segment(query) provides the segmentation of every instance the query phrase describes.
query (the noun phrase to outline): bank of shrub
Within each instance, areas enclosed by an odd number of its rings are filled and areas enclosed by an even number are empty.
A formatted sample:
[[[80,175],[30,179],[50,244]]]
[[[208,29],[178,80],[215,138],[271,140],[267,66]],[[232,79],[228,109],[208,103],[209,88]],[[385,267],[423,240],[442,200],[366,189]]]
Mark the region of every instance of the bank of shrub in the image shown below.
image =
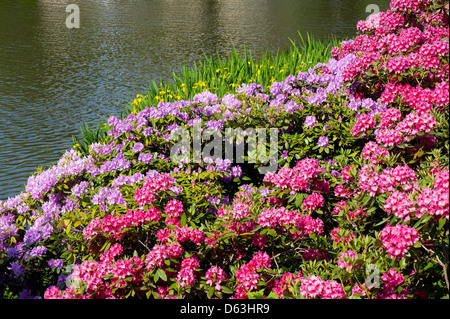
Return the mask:
[[[189,100],[165,101],[132,112],[122,119],[109,117],[107,137],[103,142],[89,145],[88,155],[80,155],[74,150],[67,151],[57,164],[30,177],[23,193],[0,204],[0,264],[2,297],[85,298],[367,298],[448,298],[448,220],[449,216],[448,119],[448,5],[444,1],[392,0],[390,9],[358,23],[359,35],[331,50],[332,59],[265,86],[255,83],[242,84],[232,93],[218,95],[208,90],[197,93]],[[201,150],[207,150],[212,140],[206,137],[209,131],[216,133],[223,151],[194,162],[196,133],[200,126],[206,136],[199,144]],[[248,147],[255,140],[261,140],[263,128],[267,134],[264,144],[270,156],[270,146],[277,145],[270,158]],[[227,144],[237,151],[242,142],[247,145],[242,162],[224,156]],[[188,147],[176,154],[172,152],[179,142],[174,135],[190,136]],[[277,161],[275,170],[264,171],[272,158]],[[225,133],[227,128],[235,129],[236,135],[231,141]]]

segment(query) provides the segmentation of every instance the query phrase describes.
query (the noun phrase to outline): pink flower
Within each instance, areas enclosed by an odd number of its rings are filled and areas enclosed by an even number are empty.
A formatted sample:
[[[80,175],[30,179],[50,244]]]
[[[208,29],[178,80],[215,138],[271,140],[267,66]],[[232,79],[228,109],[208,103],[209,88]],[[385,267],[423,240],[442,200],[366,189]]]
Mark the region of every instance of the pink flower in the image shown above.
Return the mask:
[[[369,129],[374,129],[376,124],[374,119],[372,115],[366,114],[361,114],[357,120],[352,130],[353,137],[357,137],[360,133],[366,133]]]
[[[302,281],[301,282],[300,291],[302,296],[306,298],[316,298],[320,296],[323,292],[325,281],[321,278],[317,276],[313,275],[312,275],[300,280]]]
[[[353,181],[354,178],[349,174],[350,170],[354,169],[354,167],[352,166],[346,166],[342,168],[341,173],[341,177],[343,181],[347,183]],[[364,151],[363,152],[364,154]],[[363,156],[364,158],[364,155]]]
[[[377,145],[378,144],[372,141],[368,141],[365,145],[362,151],[362,157],[370,161],[374,164],[380,163],[384,163],[386,158],[389,156],[389,152],[384,148]]]
[[[416,217],[420,218],[426,213],[433,216],[437,216],[449,219],[449,192],[444,190],[443,192],[441,188],[433,190],[429,188],[424,188],[421,192],[417,199],[417,204],[419,208],[418,212],[416,212]]]
[[[410,246],[416,243],[419,239],[419,234],[415,228],[410,227],[406,225],[399,224],[392,227],[388,225],[380,232],[382,244],[391,258],[399,260],[403,258]]]
[[[390,194],[385,203],[384,208],[386,212],[391,213],[400,218],[406,221],[409,221],[411,216],[416,212],[415,203],[409,198],[407,193],[393,190]]]
[[[200,266],[198,259],[194,256],[191,257],[187,258],[185,258],[181,263],[181,268],[184,269],[190,269],[194,270],[199,268]]]
[[[169,256],[167,247],[163,245],[155,245],[152,250],[146,256],[145,262],[147,269],[151,269],[155,267],[162,267],[163,265],[164,260],[168,258]]]
[[[214,266],[213,266],[207,270],[205,276],[206,280],[206,284],[210,285],[215,287],[215,290],[219,291],[223,288],[220,285],[223,281],[227,279],[227,275],[225,273],[222,268]]]
[[[325,200],[323,196],[319,193],[313,193],[305,198],[303,201],[302,206],[303,204],[303,209],[307,211],[315,211],[317,208],[322,207],[324,206],[325,202]]]
[[[332,281],[325,281],[323,285],[321,295],[321,299],[344,299],[346,296],[343,285],[334,280],[330,280]]]
[[[352,296],[356,294],[360,294],[362,296],[367,296],[366,290],[363,288],[365,288],[365,284],[364,282],[361,286],[357,283],[356,282],[352,289]]]
[[[388,147],[396,145],[401,145],[403,140],[400,132],[394,129],[380,129],[377,134],[376,139],[377,143]]]
[[[184,210],[183,206],[181,202],[175,199],[171,199],[167,204],[164,211],[168,217],[181,217],[182,214]]]
[[[380,116],[380,122],[378,126],[380,128],[386,129],[390,129],[394,127],[395,122],[399,122],[402,118],[402,114],[401,111],[395,108],[388,108],[388,109],[382,112]]]
[[[191,287],[194,285],[195,281],[195,277],[193,269],[187,268],[182,268],[177,274],[176,280],[180,285],[182,287]]]

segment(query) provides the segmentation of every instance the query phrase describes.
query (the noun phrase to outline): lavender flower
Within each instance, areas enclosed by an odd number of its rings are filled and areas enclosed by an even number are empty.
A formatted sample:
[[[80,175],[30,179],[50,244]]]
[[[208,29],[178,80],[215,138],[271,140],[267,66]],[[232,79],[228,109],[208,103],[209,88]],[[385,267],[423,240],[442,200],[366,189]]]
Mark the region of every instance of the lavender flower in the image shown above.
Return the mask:
[[[314,127],[317,122],[317,121],[315,116],[306,116],[305,122],[304,123],[305,127],[309,128]]]
[[[236,91],[239,93],[243,93],[249,96],[252,96],[256,94],[257,92],[260,93],[264,90],[263,89],[262,85],[254,83],[248,84],[250,85],[242,84],[241,87]]]
[[[148,136],[153,133],[153,131],[152,127],[147,127],[141,132],[146,136]]]
[[[17,226],[15,224],[15,216],[9,213],[5,215],[0,215],[0,243],[4,242],[2,241],[17,234],[18,230]]]
[[[218,103],[218,96],[214,94],[207,90],[195,95],[193,99],[193,101],[197,103],[214,104]]]
[[[330,176],[337,177],[341,175],[341,173],[335,170],[333,170],[330,174],[332,175]]]
[[[34,228],[30,228],[30,229],[26,231],[25,235],[23,240],[26,245],[29,245],[33,243],[38,242],[42,239],[42,234],[38,230]]]
[[[260,191],[261,195],[264,197],[268,196],[270,193],[269,189],[265,188],[261,188]]]
[[[83,181],[78,184],[72,187],[71,192],[72,195],[75,196],[80,197],[80,196],[88,191],[89,183],[88,181]]]
[[[133,154],[134,153],[141,152],[144,150],[144,145],[140,142],[136,142],[138,143],[135,143],[132,149]]]
[[[224,124],[222,120],[216,120],[212,119],[206,123],[206,128],[210,129],[219,130],[217,131],[222,131],[224,127]]]
[[[220,158],[216,158],[215,162],[217,167],[219,171],[223,172],[228,171],[231,165],[231,161],[229,159],[225,159],[223,160]]]
[[[18,277],[26,273],[26,268],[24,267],[19,263],[15,261],[10,263],[11,267],[8,267],[8,269],[12,270],[15,276]]]
[[[183,188],[181,187],[173,186],[170,188],[168,189],[170,190],[176,194],[177,195],[181,194],[183,190]]]
[[[324,136],[320,136],[322,137],[319,137],[318,142],[318,146],[320,147],[324,147],[324,148],[328,147],[329,143],[329,141],[328,137]]]
[[[233,167],[232,166],[231,173],[234,178],[241,178],[243,173],[242,174],[242,170],[240,166],[238,165]]]
[[[62,259],[51,259],[48,261],[48,265],[50,268],[54,268],[61,269],[64,265],[64,263]]]
[[[299,104],[298,106],[294,100],[291,100],[285,104],[285,107],[286,111],[292,114],[295,110],[300,109]]]
[[[13,247],[7,250],[7,254],[9,258],[14,258],[18,256],[20,252],[17,248]]]
[[[32,249],[30,253],[30,256],[33,257],[39,257],[45,254],[47,250],[47,248],[46,247],[41,245],[42,246],[37,246]]]
[[[236,109],[241,107],[242,104],[241,104],[240,100],[236,98],[233,94],[226,94],[222,99],[222,103],[228,108]],[[246,95],[251,95],[249,94],[248,94]]]

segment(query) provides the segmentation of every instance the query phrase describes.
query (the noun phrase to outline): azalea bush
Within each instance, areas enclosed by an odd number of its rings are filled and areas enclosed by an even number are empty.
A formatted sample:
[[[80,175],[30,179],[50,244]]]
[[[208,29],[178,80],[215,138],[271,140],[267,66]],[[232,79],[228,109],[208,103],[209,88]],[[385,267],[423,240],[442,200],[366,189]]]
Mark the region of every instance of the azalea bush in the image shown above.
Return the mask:
[[[218,95],[206,89],[185,100],[161,101],[155,105],[146,105],[122,118],[110,117],[106,123],[107,137],[100,142],[89,145],[85,155],[68,150],[56,165],[30,176],[24,191],[0,204],[0,287],[4,298],[238,298],[313,298],[331,299],[440,298],[448,296],[449,165],[448,160],[448,5],[444,1],[392,0],[390,9],[358,23],[359,35],[331,50],[332,58],[266,86],[256,83],[243,83],[232,93]],[[275,169],[267,172],[268,159],[248,147],[255,138],[255,129],[270,131],[263,143],[275,162]],[[220,154],[208,152],[208,132],[215,132],[222,146]],[[235,150],[246,144],[240,158],[224,154],[228,144]],[[184,133],[190,137],[188,146],[172,152]],[[198,161],[192,160],[196,153],[195,138],[204,152]],[[237,132],[230,141],[225,132],[227,128]]]

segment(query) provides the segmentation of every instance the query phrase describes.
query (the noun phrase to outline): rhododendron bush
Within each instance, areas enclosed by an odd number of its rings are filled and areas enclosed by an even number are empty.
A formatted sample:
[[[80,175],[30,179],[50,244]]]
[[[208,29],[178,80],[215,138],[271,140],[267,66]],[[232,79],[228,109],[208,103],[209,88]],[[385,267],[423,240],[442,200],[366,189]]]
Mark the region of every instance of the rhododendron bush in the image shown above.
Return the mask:
[[[448,295],[449,166],[448,159],[449,60],[448,27],[448,4],[443,1],[415,0],[393,0],[389,9],[357,24],[359,35],[332,50],[333,58],[265,88],[256,83],[241,85],[235,93],[220,97],[206,90],[188,101],[162,102],[155,106],[140,104],[140,110],[121,119],[112,116],[108,121],[108,139],[90,146],[88,156],[68,150],[56,165],[30,176],[23,192],[0,203],[0,289],[4,298],[50,298],[73,299],[102,298],[317,298],[326,299],[365,298],[369,299],[440,298]],[[225,145],[224,128],[240,129],[240,135],[230,143],[235,146],[252,139],[252,128],[277,129],[277,169],[262,174],[260,169],[268,166],[265,160],[250,161],[251,151],[247,148],[241,162],[210,153],[199,161],[173,160],[171,151],[177,142],[170,133],[184,131],[195,137],[196,124],[204,131],[215,130]],[[180,149],[179,154],[191,154],[189,149]],[[201,146],[206,148],[208,140],[203,138]]]

